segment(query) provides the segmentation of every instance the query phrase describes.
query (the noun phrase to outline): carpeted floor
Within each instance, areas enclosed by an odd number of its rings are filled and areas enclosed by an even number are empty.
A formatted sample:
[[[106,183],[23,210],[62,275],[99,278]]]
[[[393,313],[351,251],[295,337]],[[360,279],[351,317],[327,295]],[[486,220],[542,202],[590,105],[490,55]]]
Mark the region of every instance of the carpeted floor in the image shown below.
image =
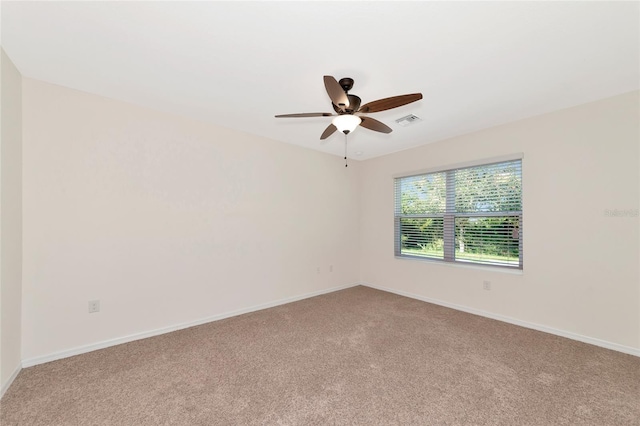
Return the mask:
[[[23,369],[0,403],[0,425],[20,425],[459,425],[640,425],[640,358],[364,287],[358,287],[25,369]]]

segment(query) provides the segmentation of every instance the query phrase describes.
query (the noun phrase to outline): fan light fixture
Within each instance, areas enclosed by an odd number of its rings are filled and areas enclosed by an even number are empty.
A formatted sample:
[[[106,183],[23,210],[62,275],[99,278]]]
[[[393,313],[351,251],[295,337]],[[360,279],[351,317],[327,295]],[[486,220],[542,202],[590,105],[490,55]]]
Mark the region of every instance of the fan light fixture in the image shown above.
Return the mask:
[[[349,114],[343,114],[339,115],[332,120],[332,124],[341,132],[345,134],[345,135],[353,131],[361,122],[361,118],[355,115]]]
[[[359,125],[373,131],[387,134],[392,132],[391,128],[383,123],[367,115],[364,120],[354,114],[367,114],[389,110],[423,99],[422,93],[417,93],[395,96],[378,100],[361,105],[361,98],[348,92],[353,88],[354,80],[348,77],[343,78],[338,81],[333,76],[325,75],[323,78],[326,91],[329,96],[334,112],[299,113],[275,115],[276,118],[311,117],[335,117],[320,136],[320,140],[325,140],[338,130],[345,135],[354,131]]]

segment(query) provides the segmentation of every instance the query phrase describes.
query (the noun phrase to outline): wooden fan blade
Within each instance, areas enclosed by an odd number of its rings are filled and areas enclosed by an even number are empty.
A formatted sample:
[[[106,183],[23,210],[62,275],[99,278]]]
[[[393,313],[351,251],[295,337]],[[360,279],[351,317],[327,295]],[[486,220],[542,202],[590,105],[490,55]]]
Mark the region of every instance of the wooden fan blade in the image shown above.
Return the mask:
[[[385,133],[391,133],[392,129],[383,123],[377,120],[370,117],[366,117],[362,116],[360,126],[367,128],[374,131]]]
[[[417,93],[413,94],[409,94],[391,97],[382,99],[367,103],[360,108],[358,112],[365,113],[369,113],[378,112],[402,106],[419,100],[423,98],[422,93]]]
[[[349,101],[347,95],[343,89],[337,81],[333,76],[324,76],[324,83],[328,94],[334,105],[338,106],[344,112],[349,106]]]
[[[285,114],[277,115],[274,117],[278,118],[282,118],[301,117],[315,117],[328,116],[332,116],[336,114],[330,113],[296,113],[294,114]]]
[[[323,140],[330,136],[331,135],[336,131],[337,131],[337,127],[332,124],[330,124],[321,135],[320,139]]]

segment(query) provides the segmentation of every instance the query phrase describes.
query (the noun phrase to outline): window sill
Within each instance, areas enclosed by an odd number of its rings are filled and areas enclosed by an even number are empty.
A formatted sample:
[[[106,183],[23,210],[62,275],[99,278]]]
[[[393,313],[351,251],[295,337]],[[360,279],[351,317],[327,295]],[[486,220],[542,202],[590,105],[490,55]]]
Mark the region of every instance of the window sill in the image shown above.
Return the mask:
[[[523,269],[497,266],[491,265],[469,264],[453,262],[447,262],[425,258],[406,256],[393,256],[398,260],[423,262],[439,266],[486,271],[497,272],[515,275],[523,275]]]

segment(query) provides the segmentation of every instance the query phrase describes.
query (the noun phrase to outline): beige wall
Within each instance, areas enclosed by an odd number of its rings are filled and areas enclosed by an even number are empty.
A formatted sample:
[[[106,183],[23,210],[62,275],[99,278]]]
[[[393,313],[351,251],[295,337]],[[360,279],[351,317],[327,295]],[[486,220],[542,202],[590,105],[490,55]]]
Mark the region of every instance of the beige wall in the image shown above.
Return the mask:
[[[0,131],[1,144],[0,151],[0,396],[4,392],[21,367],[21,284],[22,262],[22,162],[21,83],[22,77],[4,51],[0,49],[1,74]]]
[[[357,281],[471,310],[638,350],[640,345],[639,217],[605,217],[605,210],[639,208],[638,92],[631,93],[483,131],[344,167],[340,158],[28,79],[23,79],[23,209],[24,235],[22,359],[29,363],[80,348],[196,321],[281,300],[351,284]],[[523,152],[525,268],[521,274],[398,259],[393,256],[393,174]],[[88,315],[87,301],[99,298],[102,312]],[[492,282],[492,291],[481,290],[484,279]]]
[[[345,168],[341,158],[313,151],[25,78],[23,82],[24,160],[24,187],[23,358],[27,363],[71,349],[195,321],[288,298],[358,282],[358,163]],[[88,315],[88,300],[100,299],[102,312]]]
[[[605,217],[605,210],[639,209],[639,92],[627,94],[524,120],[364,162],[361,172],[361,262],[362,280],[366,283],[499,317],[503,317],[621,346],[640,354],[640,337],[639,217]],[[404,172],[523,152],[524,268],[522,274],[394,258],[393,245],[393,175]],[[492,281],[492,291],[482,290],[483,280]],[[429,122],[421,124],[428,133]]]

